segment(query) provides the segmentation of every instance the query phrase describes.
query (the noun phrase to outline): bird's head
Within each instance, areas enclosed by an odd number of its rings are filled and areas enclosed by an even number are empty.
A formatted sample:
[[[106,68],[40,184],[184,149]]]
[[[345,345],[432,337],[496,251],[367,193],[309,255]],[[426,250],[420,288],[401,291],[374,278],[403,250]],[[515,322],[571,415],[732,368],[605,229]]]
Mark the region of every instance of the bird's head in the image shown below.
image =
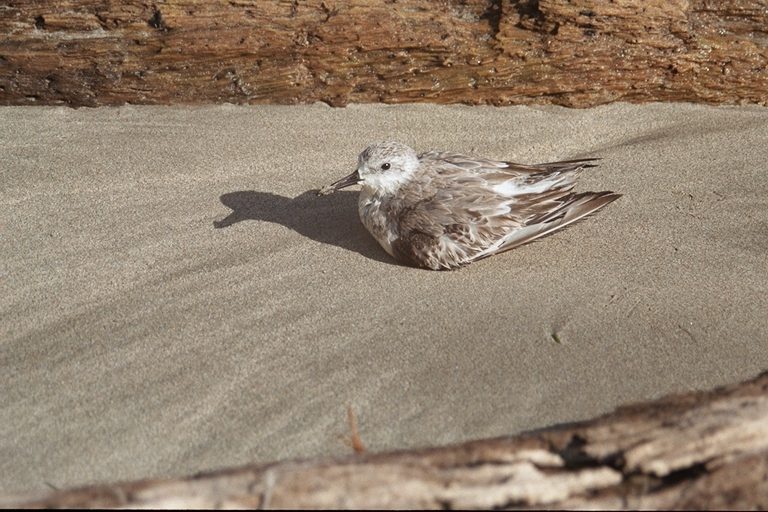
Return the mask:
[[[357,169],[351,174],[324,188],[320,192],[329,193],[350,186],[358,184],[378,192],[394,192],[419,166],[418,156],[413,149],[403,144],[396,142],[387,141],[373,144],[369,146],[359,155]]]

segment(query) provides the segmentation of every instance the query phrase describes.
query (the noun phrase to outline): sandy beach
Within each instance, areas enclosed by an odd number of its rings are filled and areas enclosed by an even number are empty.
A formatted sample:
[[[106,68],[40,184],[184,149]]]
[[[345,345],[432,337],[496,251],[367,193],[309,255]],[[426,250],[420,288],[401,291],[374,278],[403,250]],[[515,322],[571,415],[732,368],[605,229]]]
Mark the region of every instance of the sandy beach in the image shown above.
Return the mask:
[[[246,463],[348,453],[346,409],[353,405],[366,448],[375,451],[436,445],[509,434],[592,417],[626,402],[745,380],[768,367],[768,109],[759,107],[710,107],[685,104],[613,105],[584,110],[551,107],[385,106],[135,107],[89,109],[0,107],[0,493],[46,490],[99,482],[180,475]],[[625,195],[589,219],[544,240],[453,272],[433,272],[396,266],[357,220],[356,189],[318,198],[313,191],[353,171],[357,155],[369,142],[393,138],[421,150],[442,149],[528,163],[601,156],[600,166],[584,173],[576,190],[612,190]]]

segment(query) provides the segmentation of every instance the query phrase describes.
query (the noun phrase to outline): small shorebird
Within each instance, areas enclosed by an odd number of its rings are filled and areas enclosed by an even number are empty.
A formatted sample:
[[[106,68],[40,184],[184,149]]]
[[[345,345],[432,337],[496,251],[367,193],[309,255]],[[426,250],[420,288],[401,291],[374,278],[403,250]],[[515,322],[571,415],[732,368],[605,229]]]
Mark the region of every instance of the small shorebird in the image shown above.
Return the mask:
[[[362,223],[387,252],[399,262],[408,265],[436,270],[457,269],[470,263],[514,248],[555,232],[588,215],[617,199],[621,196],[609,191],[599,192],[571,193],[576,177],[583,168],[594,167],[595,158],[529,165],[465,156],[453,153],[431,151],[419,155],[408,146],[395,142],[381,142],[368,147],[359,155],[357,169],[351,174],[321,189],[318,193],[324,195],[360,183],[359,212]]]

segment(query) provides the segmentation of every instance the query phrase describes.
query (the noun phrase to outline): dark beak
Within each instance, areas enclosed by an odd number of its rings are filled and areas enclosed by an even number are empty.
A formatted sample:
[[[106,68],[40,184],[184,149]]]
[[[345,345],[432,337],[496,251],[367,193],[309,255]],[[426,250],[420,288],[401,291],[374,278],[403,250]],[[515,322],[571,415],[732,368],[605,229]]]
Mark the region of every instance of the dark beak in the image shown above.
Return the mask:
[[[329,185],[323,187],[318,193],[318,195],[326,195],[347,187],[358,184],[360,182],[360,178],[357,170],[349,175]]]

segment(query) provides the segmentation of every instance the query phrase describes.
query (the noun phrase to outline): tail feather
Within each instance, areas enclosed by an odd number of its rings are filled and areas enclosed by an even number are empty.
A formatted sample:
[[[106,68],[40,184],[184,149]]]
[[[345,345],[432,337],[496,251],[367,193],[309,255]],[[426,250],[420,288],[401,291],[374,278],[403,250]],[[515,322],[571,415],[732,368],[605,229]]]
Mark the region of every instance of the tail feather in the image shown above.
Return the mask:
[[[505,162],[506,166],[505,172],[516,172],[526,174],[544,176],[556,173],[565,173],[583,170],[581,169],[596,167],[597,165],[591,162],[597,162],[601,158],[587,158],[585,159],[580,159],[552,162],[540,164],[522,164],[510,162]]]
[[[601,160],[600,158],[588,158],[584,159],[577,159],[538,164],[534,166],[546,171],[552,172],[556,171],[565,172],[579,169],[596,167],[598,165],[591,163]]]
[[[607,191],[602,192],[589,192],[577,194],[570,194],[570,197],[563,198],[563,204],[558,208],[538,218],[533,219],[530,224],[550,223],[562,218],[563,222],[567,224],[593,212],[611,202],[617,199],[622,195]]]
[[[603,207],[619,198],[621,194],[608,191],[602,192],[591,192],[575,194],[564,204],[559,208],[534,221],[527,226],[512,233],[495,249],[483,253],[476,259],[482,259],[486,257],[508,251],[525,244],[554,233],[594,213]]]

